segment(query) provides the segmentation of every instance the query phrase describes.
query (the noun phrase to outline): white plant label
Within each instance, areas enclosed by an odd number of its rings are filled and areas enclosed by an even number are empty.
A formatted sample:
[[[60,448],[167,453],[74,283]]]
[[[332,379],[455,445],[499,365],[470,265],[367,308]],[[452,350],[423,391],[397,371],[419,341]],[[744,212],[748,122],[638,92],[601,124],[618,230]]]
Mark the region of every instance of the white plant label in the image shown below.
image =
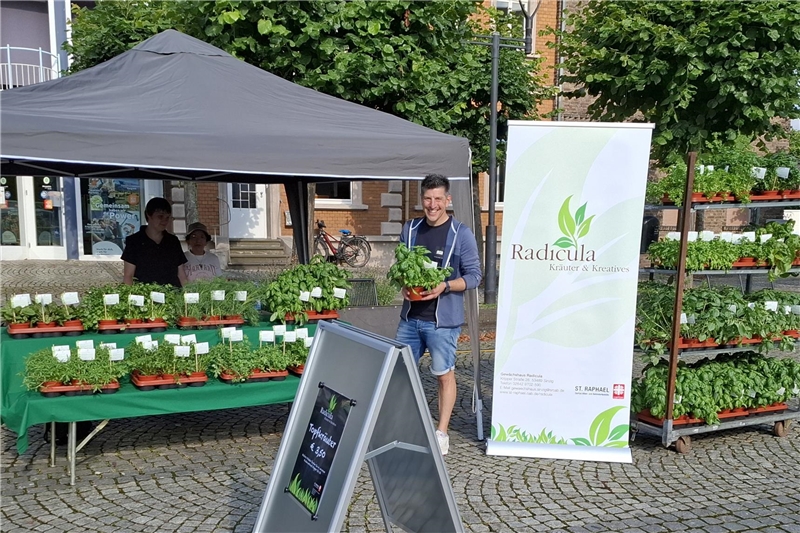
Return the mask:
[[[198,343],[194,344],[194,346],[195,354],[200,355],[209,353],[209,343],[207,342],[201,342],[203,343]]]
[[[90,348],[82,348],[78,350],[78,357],[82,360],[87,361],[91,361],[95,360],[96,351],[94,348],[88,349]]]
[[[299,300],[301,301],[308,302],[310,299],[310,292],[308,291],[301,291],[299,295]]]
[[[320,287],[315,287],[310,291],[310,296],[314,298],[320,298],[322,295],[322,288]]]
[[[165,342],[170,344],[177,345],[181,344],[181,338],[180,334],[165,334],[164,336],[164,340]]]
[[[144,307],[145,303],[144,296],[142,295],[129,295],[129,303],[135,306],[140,307]]]
[[[225,291],[223,290],[213,290],[211,296],[212,296],[212,300],[219,301],[223,301],[225,298]]]
[[[75,305],[79,303],[79,296],[77,292],[66,292],[61,295],[61,300],[64,305]]]
[[[737,244],[741,242],[743,238],[743,234],[733,233],[731,237],[731,241],[730,242],[734,244]]]
[[[276,336],[280,336],[285,334],[286,330],[286,326],[284,325],[275,325],[272,330]]]
[[[236,301],[245,302],[247,299],[247,291],[236,291],[235,297]]]
[[[752,177],[759,180],[763,180],[765,177],[767,169],[763,167],[751,167],[751,177]]]
[[[194,304],[199,303],[199,293],[185,293],[184,296],[184,300],[186,304]]]
[[[762,236],[761,234],[760,241],[762,243],[764,243],[770,240],[772,236],[772,234],[763,234]]]
[[[230,339],[232,342],[236,342],[243,341],[243,331],[241,330],[235,330],[230,333]]]
[[[688,317],[688,324],[690,324],[692,325],[696,323],[696,317],[693,315],[689,316]]]
[[[680,240],[680,233],[678,232],[668,232],[667,237],[666,235],[666,240],[676,241]]]
[[[236,328],[234,327],[224,327],[219,330],[223,339],[226,339],[230,337],[232,332],[236,330]]]
[[[148,334],[146,335],[142,335],[135,337],[135,341],[140,344],[143,344],[147,342],[151,342],[152,340],[152,336]]]
[[[778,308],[778,302],[776,301],[765,301],[764,304],[765,308],[770,311],[777,312]]]
[[[36,294],[35,297],[35,301],[37,304],[44,305],[48,305],[52,303],[52,294],[46,293],[44,294]]]
[[[438,265],[434,262],[430,261],[426,261],[424,264],[424,268],[428,269],[432,269],[437,268]]]
[[[728,306],[729,311],[733,313],[736,313],[737,311],[737,306],[734,304],[732,304]]]
[[[272,331],[267,331],[263,330],[259,332],[259,338],[260,342],[274,342],[275,338],[275,333]]]
[[[791,314],[792,310],[792,306],[788,305],[786,305],[782,308],[784,309],[784,314]]]
[[[26,293],[27,294],[22,294],[16,295],[12,297],[12,307],[16,308],[21,307],[25,307],[31,304],[31,300],[30,295]]]
[[[742,235],[743,240],[745,240],[751,242],[755,242],[755,232],[744,232]]]
[[[712,231],[703,231],[701,232],[700,233],[700,239],[703,241],[710,241],[714,240],[715,236],[714,232]]]
[[[296,332],[294,331],[288,331],[284,334],[283,338],[283,342],[296,342],[297,338]]]
[[[76,347],[79,349],[89,349],[94,348],[94,344],[93,340],[80,340],[76,341]]]
[[[307,337],[303,339],[304,343],[304,346],[309,349],[313,342],[313,337]]]
[[[191,354],[191,347],[189,346],[181,346],[177,345],[175,346],[174,347],[174,355],[177,357],[189,357]]]
[[[181,344],[188,345],[197,343],[196,335],[194,334],[191,334],[187,335],[181,336]]]
[[[790,170],[792,170],[788,167],[777,167],[776,170],[776,174],[778,178],[783,179],[787,179],[789,178]]]
[[[687,241],[690,242],[694,242],[697,240],[698,236],[698,232],[696,231],[689,231],[687,237]]]
[[[100,348],[104,348],[110,350],[116,349],[117,348],[117,344],[115,343],[100,343],[99,346]]]
[[[69,361],[71,354],[69,351],[58,351],[53,354],[54,356],[59,362],[64,363],[69,362]]]
[[[718,235],[721,241],[730,243],[732,240],[733,233],[731,232],[722,232]]]
[[[755,308],[755,304],[754,302],[750,302],[746,305],[748,305],[748,308],[753,309]]]
[[[158,349],[159,345],[158,341],[153,340],[148,342],[142,343],[142,345],[146,350],[153,351],[157,349]]]
[[[115,305],[119,304],[119,294],[114,293],[116,294],[105,294],[104,297],[104,304],[107,305]]]
[[[798,315],[800,315],[800,305],[793,305],[791,308],[792,313]]]
[[[154,303],[158,303],[162,304],[165,303],[165,294],[162,292],[151,291],[150,295],[151,301]]]
[[[342,288],[334,288],[333,291],[333,296],[337,298],[341,299],[345,298],[346,294],[346,289]]]
[[[706,165],[706,171],[709,172],[709,173],[714,171],[715,167],[714,165]]]
[[[309,333],[307,328],[300,328],[295,330],[298,339],[303,339],[308,338],[308,333]]]
[[[124,348],[115,348],[109,350],[109,357],[110,361],[120,361],[124,359],[125,352]]]
[[[57,353],[62,352],[66,352],[68,355],[70,352],[70,347],[67,345],[55,345],[51,347],[52,354],[55,356]]]
[[[685,313],[681,313],[680,319],[680,323],[683,324],[687,324],[688,322],[687,316]]]

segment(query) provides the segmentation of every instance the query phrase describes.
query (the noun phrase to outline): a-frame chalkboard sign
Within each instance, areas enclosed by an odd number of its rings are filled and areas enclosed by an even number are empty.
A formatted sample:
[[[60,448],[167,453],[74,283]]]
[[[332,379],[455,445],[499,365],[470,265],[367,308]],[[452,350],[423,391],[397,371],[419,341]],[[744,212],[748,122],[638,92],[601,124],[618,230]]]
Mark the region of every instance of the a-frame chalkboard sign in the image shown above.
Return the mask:
[[[417,371],[410,349],[395,340],[379,336],[339,322],[320,322],[254,528],[255,533],[279,532],[324,532],[341,530],[362,463],[367,462],[387,530],[395,526],[409,532],[462,532],[463,528]]]

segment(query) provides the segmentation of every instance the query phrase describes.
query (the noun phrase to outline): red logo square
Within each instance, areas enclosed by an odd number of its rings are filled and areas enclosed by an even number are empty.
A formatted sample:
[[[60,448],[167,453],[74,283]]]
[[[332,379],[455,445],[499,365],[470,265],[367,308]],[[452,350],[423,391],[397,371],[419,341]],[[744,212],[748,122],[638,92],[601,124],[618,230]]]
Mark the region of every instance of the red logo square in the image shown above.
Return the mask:
[[[614,384],[612,389],[613,395],[613,399],[624,399],[625,397],[625,385],[623,384]]]

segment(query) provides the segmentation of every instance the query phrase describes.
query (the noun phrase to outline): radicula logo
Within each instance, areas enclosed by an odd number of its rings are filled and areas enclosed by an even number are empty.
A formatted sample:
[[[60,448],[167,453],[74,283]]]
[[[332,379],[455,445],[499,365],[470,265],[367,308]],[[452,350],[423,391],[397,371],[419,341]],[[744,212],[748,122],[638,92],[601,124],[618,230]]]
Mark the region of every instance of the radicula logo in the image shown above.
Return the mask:
[[[558,218],[559,228],[564,236],[557,240],[553,245],[562,248],[579,248],[579,239],[584,237],[589,233],[594,214],[585,220],[586,209],[588,202],[579,207],[573,216],[571,213],[569,204],[572,196],[566,198],[559,211]]]
[[[579,241],[589,233],[594,215],[586,218],[586,210],[588,203],[584,203],[573,215],[570,209],[571,195],[565,199],[558,213],[558,225],[563,236],[557,239],[552,245],[546,244],[541,248],[537,249],[531,248],[526,248],[521,244],[511,244],[511,259],[568,262],[595,262],[595,251],[586,249]],[[555,267],[551,265],[552,270],[573,270],[578,267]]]

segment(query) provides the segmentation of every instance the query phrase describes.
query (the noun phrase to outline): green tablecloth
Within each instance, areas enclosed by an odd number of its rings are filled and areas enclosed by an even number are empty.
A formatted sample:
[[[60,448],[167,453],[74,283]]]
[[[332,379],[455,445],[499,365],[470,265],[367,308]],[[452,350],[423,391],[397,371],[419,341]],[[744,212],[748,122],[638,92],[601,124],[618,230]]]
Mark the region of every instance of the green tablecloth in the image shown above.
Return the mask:
[[[17,434],[17,450],[23,454],[28,445],[27,429],[32,426],[53,421],[64,422],[121,418],[254,406],[293,401],[299,382],[298,377],[290,376],[283,382],[246,383],[231,385],[211,377],[205,386],[163,390],[141,391],[135,388],[127,378],[123,380],[119,391],[114,394],[99,394],[80,396],[46,398],[38,392],[25,390],[22,384],[26,356],[31,353],[58,344],[74,345],[76,340],[94,339],[96,347],[100,342],[116,342],[118,347],[125,347],[142,333],[105,335],[97,334],[85,334],[80,336],[32,339],[11,339],[4,330],[0,336],[0,407],[0,421]],[[169,330],[165,333],[195,334],[199,342],[218,343],[218,330]],[[258,343],[258,331],[272,327],[266,324],[260,327],[242,327],[252,344]],[[162,340],[164,333],[152,333],[153,339]],[[309,333],[313,335],[315,326],[309,325]]]

